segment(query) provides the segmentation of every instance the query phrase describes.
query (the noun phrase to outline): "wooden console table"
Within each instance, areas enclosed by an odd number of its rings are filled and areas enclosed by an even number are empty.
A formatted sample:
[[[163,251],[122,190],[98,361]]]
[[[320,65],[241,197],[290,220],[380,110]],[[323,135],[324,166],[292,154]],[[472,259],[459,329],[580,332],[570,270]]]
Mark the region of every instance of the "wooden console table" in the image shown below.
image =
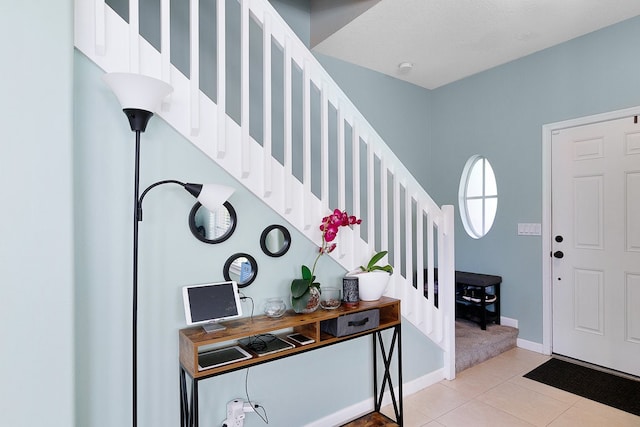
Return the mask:
[[[226,329],[208,334],[200,326],[179,330],[180,390],[181,427],[197,427],[199,423],[198,416],[198,383],[202,380],[249,367],[335,344],[366,335],[372,335],[373,344],[374,412],[363,417],[386,417],[380,413],[382,401],[386,386],[390,392],[397,426],[402,426],[402,376],[401,353],[401,324],[400,301],[392,298],[383,297],[379,300],[371,302],[360,301],[357,308],[340,307],[334,310],[325,310],[321,309],[309,314],[297,314],[290,310],[279,318],[270,318],[264,315],[224,322]],[[218,367],[204,370],[198,370],[198,355],[200,347],[216,345],[236,345],[239,339],[268,333],[288,329],[315,339],[315,343],[304,345],[296,345],[294,348],[263,356],[254,356],[249,359]],[[372,309],[379,309],[379,325],[372,329],[346,336],[336,337],[321,330],[321,322],[342,316]],[[390,368],[394,355],[396,349],[397,375],[399,395],[396,397],[391,375]],[[393,335],[389,347],[385,348],[381,333],[385,329],[393,329]],[[378,366],[377,345],[379,345],[383,364],[383,373],[381,386],[378,382]],[[187,383],[187,374],[191,380],[190,401]]]

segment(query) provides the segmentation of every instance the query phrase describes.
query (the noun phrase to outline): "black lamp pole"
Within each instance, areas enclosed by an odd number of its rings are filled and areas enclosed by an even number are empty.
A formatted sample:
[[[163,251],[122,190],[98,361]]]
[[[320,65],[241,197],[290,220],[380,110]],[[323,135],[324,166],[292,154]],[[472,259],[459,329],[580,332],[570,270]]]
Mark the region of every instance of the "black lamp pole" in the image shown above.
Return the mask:
[[[132,400],[133,410],[132,414],[133,420],[133,426],[137,427],[137,324],[138,276],[138,213],[139,175],[140,134],[140,131],[136,131],[136,137],[135,171],[134,198],[133,245],[133,279],[132,312]]]
[[[123,109],[128,118],[132,129],[135,133],[135,152],[134,187],[134,204],[133,239],[133,272],[132,305],[132,426],[137,427],[137,313],[138,289],[138,222],[142,220],[141,215],[139,195],[140,153],[140,147],[141,133],[145,131],[147,123],[154,114],[145,110],[135,109]]]
[[[169,183],[181,185],[196,198],[197,198],[203,186],[199,184],[186,184],[176,180],[166,180],[157,182],[147,187],[140,196],[139,188],[141,133],[145,131],[147,123],[154,114],[147,111],[138,109],[123,109],[128,118],[132,129],[135,133],[135,155],[134,178],[134,200],[133,235],[133,264],[132,297],[132,407],[132,426],[137,427],[137,334],[138,324],[137,320],[138,290],[138,268],[139,224],[142,220],[142,202],[146,194],[153,188],[160,185]]]
[[[134,205],[133,238],[133,259],[132,314],[132,406],[132,426],[137,427],[137,328],[138,324],[137,319],[138,287],[138,270],[139,222],[143,221],[142,206],[143,199],[150,190],[160,185],[167,184],[176,184],[181,186],[197,199],[203,191],[203,184],[184,183],[176,180],[166,180],[155,182],[149,186],[140,194],[139,190],[140,150],[141,133],[145,131],[147,123],[154,114],[145,110],[133,109],[125,109],[123,110],[129,119],[132,131],[135,131],[135,156],[134,179]]]
[[[208,209],[212,210],[225,201],[233,192],[233,188],[212,184],[202,185],[170,180],[159,181],[146,188],[141,195],[139,191],[141,135],[146,129],[148,122],[153,115],[151,111],[158,108],[163,98],[173,90],[170,85],[160,80],[147,76],[131,73],[109,73],[104,76],[105,81],[117,96],[129,121],[131,129],[135,134],[134,206],[133,243],[132,330],[132,426],[137,427],[137,324],[138,280],[138,224],[142,219],[142,201],[148,191],[159,185],[171,183],[180,185],[197,199]]]

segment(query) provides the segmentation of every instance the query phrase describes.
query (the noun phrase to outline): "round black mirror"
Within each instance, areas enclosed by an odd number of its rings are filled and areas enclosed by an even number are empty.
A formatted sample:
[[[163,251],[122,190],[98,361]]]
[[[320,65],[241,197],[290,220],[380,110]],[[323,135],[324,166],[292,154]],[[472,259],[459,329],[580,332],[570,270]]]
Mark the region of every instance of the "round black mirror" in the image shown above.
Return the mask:
[[[264,253],[273,257],[279,257],[285,254],[289,250],[291,243],[291,236],[287,228],[281,225],[274,224],[265,228],[262,233],[260,239],[260,245]]]
[[[258,270],[257,262],[251,255],[244,253],[236,253],[227,259],[223,268],[223,273],[225,280],[232,280],[236,281],[239,288],[245,287],[251,284],[256,278]]]
[[[198,202],[193,206],[189,216],[189,226],[192,233],[197,239],[205,243],[213,244],[223,242],[229,238],[233,233],[236,227],[237,221],[236,213],[232,205],[228,201],[213,211],[211,211],[204,207]]]

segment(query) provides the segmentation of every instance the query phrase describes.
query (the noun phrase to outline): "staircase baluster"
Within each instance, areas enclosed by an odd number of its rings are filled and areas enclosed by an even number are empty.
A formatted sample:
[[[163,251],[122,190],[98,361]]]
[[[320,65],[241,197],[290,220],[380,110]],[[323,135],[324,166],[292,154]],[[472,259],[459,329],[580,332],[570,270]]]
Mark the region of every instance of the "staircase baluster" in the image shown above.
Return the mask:
[[[216,122],[217,130],[217,158],[221,159],[225,157],[227,149],[227,140],[226,123],[227,119],[226,108],[226,21],[225,17],[226,11],[226,4],[225,0],[217,0],[216,4],[217,42],[217,49],[216,53],[217,57],[217,97],[217,118]]]
[[[250,173],[250,120],[250,80],[249,69],[250,63],[249,56],[250,36],[249,34],[250,28],[249,0],[241,0],[241,142],[239,147],[240,153],[240,162],[241,178],[247,178]]]
[[[106,48],[106,39],[105,8],[106,6],[104,0],[94,0],[94,13],[95,31],[94,30],[95,37],[95,50],[96,54],[101,56],[105,54]]]
[[[192,136],[198,136],[200,131],[200,67],[199,19],[199,0],[190,0],[190,20],[189,18],[190,26],[190,92],[189,96],[190,118],[190,131]]]
[[[171,58],[170,53],[171,51],[170,47],[171,43],[170,22],[170,0],[161,0],[161,54],[161,79],[166,82],[171,82]],[[161,107],[162,111],[168,111],[170,107],[170,102],[172,95],[170,94],[164,99]]]
[[[311,155],[311,88],[310,63],[306,59],[303,64],[303,186],[304,190],[303,203],[303,224],[304,230],[309,230],[316,219],[317,213],[313,211],[310,201],[310,197],[312,193]]]
[[[285,214],[290,214],[293,207],[293,197],[292,184],[294,179],[292,164],[292,95],[292,59],[291,46],[292,42],[289,36],[285,36],[284,51],[284,146],[285,185],[284,192],[284,201],[285,199],[284,210]]]
[[[328,113],[329,105],[326,84],[323,80],[320,87],[321,93],[321,115],[320,119],[321,141],[321,157],[320,161],[321,181],[321,194],[320,198],[322,203],[322,210],[326,211],[330,208],[329,205],[329,145],[328,141],[329,137],[329,126]]]
[[[129,0],[129,72],[135,73],[139,73],[140,69],[139,40],[140,37],[139,32],[139,0]]]
[[[263,189],[262,191],[263,197],[267,198],[271,196],[273,186],[272,165],[273,162],[272,151],[272,84],[271,86],[272,76],[271,69],[272,65],[271,56],[272,56],[271,47],[271,22],[269,14],[265,14],[263,18],[263,73],[263,137]]]

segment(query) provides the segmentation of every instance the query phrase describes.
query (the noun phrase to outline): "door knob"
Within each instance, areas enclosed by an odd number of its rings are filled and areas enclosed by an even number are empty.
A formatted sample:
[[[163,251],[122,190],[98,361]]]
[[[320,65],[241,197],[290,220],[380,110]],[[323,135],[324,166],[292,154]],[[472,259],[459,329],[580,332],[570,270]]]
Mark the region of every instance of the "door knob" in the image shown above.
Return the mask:
[[[564,253],[561,251],[557,251],[553,253],[553,256],[556,258],[560,259],[564,257]]]

